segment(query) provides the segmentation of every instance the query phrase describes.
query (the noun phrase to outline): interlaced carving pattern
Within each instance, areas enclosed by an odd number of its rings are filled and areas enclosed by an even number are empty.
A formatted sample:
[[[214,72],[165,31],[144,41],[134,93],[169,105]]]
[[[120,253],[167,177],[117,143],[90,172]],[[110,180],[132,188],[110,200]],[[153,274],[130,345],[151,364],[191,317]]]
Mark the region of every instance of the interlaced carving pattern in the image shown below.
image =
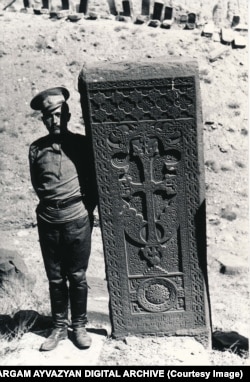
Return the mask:
[[[90,112],[100,199],[101,220],[104,228],[103,235],[109,281],[109,288],[114,322],[121,332],[126,330],[128,323],[124,317],[124,310],[136,316],[144,315],[151,311],[154,302],[153,291],[157,292],[156,314],[163,318],[161,330],[164,334],[164,318],[167,312],[183,312],[185,320],[177,325],[187,327],[192,319],[196,328],[204,325],[203,279],[198,263],[195,230],[194,215],[199,207],[198,168],[196,124],[195,82],[193,77],[171,79],[161,79],[90,83],[89,88]],[[138,291],[141,281],[155,276],[161,277],[165,285],[155,285],[144,295],[150,299],[149,306],[138,298]],[[124,287],[124,279],[121,275],[121,270],[126,270],[129,281],[128,290]],[[183,274],[183,260],[188,270],[188,274]],[[162,300],[169,300],[173,301],[166,307]],[[192,311],[193,315],[189,315],[185,319],[185,311]]]

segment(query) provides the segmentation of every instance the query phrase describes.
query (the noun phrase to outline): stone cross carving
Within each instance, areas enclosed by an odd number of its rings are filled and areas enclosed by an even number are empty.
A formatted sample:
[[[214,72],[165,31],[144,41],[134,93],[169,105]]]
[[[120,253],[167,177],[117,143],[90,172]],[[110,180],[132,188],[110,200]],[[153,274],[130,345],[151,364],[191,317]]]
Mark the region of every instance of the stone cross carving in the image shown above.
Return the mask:
[[[86,131],[92,140],[98,186],[100,215],[110,300],[110,313],[113,336],[118,337],[131,334],[136,335],[173,335],[178,334],[191,335],[208,346],[210,342],[210,325],[207,283],[206,256],[204,172],[202,148],[202,127],[198,71],[196,62],[175,59],[167,62],[162,60],[138,63],[125,62],[102,64],[84,68],[79,76],[79,89]]]
[[[165,197],[171,199],[176,195],[175,170],[178,160],[169,153],[169,157],[174,161],[170,164],[166,162],[164,163],[166,174],[163,181],[155,181],[153,171],[154,159],[159,157],[159,145],[157,137],[152,137],[142,134],[142,135],[130,141],[131,147],[131,156],[139,158],[142,171],[143,182],[134,182],[132,177],[128,173],[127,165],[125,163],[124,171],[124,175],[119,179],[121,196],[125,202],[123,206],[124,210],[122,213],[125,221],[125,230],[129,237],[137,243],[141,245],[141,250],[145,258],[152,264],[159,264],[162,256],[163,249],[160,245],[170,239],[171,235],[171,230],[167,229],[166,220],[171,218],[172,229],[174,226],[173,222],[177,211],[168,206],[168,215],[162,223],[160,219],[157,220],[154,213],[155,209],[155,204],[154,197],[155,191],[160,190],[165,193]],[[144,193],[145,197],[145,210],[146,220],[144,220],[142,215],[134,208],[133,197],[139,193]],[[170,165],[172,173],[167,176],[167,168]],[[133,208],[128,206],[133,204]],[[110,141],[113,141],[111,136]]]

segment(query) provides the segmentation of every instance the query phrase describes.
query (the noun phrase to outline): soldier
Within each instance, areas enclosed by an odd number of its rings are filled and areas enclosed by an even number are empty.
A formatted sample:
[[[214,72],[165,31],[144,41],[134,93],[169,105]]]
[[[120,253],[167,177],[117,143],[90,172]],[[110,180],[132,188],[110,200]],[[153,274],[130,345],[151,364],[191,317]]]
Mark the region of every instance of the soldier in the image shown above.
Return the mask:
[[[36,95],[30,103],[32,109],[42,111],[42,120],[47,129],[49,134],[37,140],[30,145],[29,154],[31,181],[35,191],[39,199],[39,203],[36,210],[40,245],[46,272],[49,283],[50,298],[53,323],[52,333],[42,345],[40,351],[48,351],[54,349],[60,341],[68,337],[68,306],[70,301],[71,321],[73,332],[73,340],[76,346],[82,349],[90,347],[91,339],[85,328],[87,321],[87,288],[86,273],[91,247],[91,233],[93,225],[93,212],[97,202],[97,197],[90,145],[86,136],[71,133],[67,127],[71,116],[67,102],[69,91],[63,87],[54,87],[46,90]]]

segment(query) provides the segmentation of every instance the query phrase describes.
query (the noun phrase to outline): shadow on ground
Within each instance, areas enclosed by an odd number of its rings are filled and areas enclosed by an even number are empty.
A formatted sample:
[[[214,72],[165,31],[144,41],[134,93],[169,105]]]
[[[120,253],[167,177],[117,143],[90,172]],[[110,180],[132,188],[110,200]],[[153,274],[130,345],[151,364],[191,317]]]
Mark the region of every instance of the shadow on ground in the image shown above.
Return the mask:
[[[0,315],[0,334],[9,340],[16,338],[19,338],[24,334],[28,332],[33,332],[47,338],[53,326],[52,316],[44,316],[33,310],[21,310],[12,317],[8,315]],[[249,342],[247,338],[234,331],[227,332],[219,331],[212,332],[212,347],[214,350],[225,351],[229,349],[240,356],[249,351]],[[98,312],[90,312],[90,321],[102,323],[102,322],[107,325],[109,321],[109,318],[107,314]],[[87,328],[88,332],[100,335],[107,336],[107,330],[104,328]]]

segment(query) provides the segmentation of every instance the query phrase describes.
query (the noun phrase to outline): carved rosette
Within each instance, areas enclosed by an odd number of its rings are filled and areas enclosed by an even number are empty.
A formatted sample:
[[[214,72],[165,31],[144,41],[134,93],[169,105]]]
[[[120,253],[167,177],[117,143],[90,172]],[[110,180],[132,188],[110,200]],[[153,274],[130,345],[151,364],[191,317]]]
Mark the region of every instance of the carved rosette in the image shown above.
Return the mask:
[[[169,310],[175,305],[177,297],[177,292],[175,284],[166,279],[158,277],[144,280],[140,283],[137,293],[137,296],[139,304],[142,307],[147,311],[152,312],[164,312]]]

